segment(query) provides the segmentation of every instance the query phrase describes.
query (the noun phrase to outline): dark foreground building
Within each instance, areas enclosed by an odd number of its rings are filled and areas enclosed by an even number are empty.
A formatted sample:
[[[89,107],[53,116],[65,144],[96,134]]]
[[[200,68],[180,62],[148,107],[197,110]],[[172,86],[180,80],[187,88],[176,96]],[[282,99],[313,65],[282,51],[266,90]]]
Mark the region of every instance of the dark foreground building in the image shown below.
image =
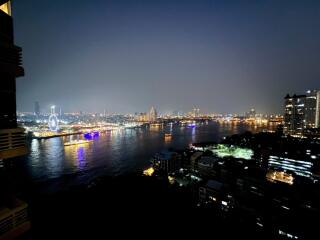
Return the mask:
[[[16,111],[16,77],[24,76],[24,70],[21,65],[21,48],[14,45],[13,28],[13,21],[11,13],[11,2],[7,0],[0,0],[0,81],[1,79],[0,95],[0,161],[11,161],[15,158],[27,154],[27,148],[23,129],[17,126]],[[4,170],[1,169],[0,176],[0,239],[11,239],[20,235],[24,232],[29,229],[30,225],[27,219],[27,204],[22,201],[15,198],[10,189],[8,189],[9,181]]]
[[[11,6],[10,1],[4,0],[0,0],[0,21],[1,25],[0,30],[0,77],[1,81],[0,96],[0,102],[2,103],[0,106],[0,159],[3,159],[15,157],[23,155],[27,153],[27,148],[24,139],[24,130],[17,127],[16,108],[16,83],[15,81],[16,77],[24,76],[24,70],[21,65],[21,48],[14,45],[13,28],[13,20],[11,14]]]

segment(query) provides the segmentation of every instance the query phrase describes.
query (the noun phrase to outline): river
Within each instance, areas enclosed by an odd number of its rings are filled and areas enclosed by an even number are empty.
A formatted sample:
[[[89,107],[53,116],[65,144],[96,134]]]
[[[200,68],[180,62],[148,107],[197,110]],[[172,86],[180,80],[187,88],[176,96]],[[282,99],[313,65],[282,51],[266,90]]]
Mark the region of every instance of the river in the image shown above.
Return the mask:
[[[208,122],[204,123],[199,123],[194,127],[178,124],[130,129],[124,129],[102,133],[98,136],[94,137],[92,142],[82,145],[64,146],[64,142],[76,139],[83,139],[85,136],[79,135],[62,137],[38,140],[34,139],[29,142],[29,153],[28,155],[10,163],[2,165],[9,174],[12,182],[19,186],[27,183],[39,183],[46,189],[50,189],[50,191],[57,191],[71,185],[86,184],[95,178],[102,175],[118,176],[144,169],[150,165],[150,160],[154,154],[167,148],[182,149],[188,147],[189,143],[211,141],[220,141],[223,137],[234,134],[241,133],[248,131],[256,132],[272,128],[274,126],[256,126],[241,124],[220,124],[216,122]],[[172,133],[171,138],[165,138],[165,133]]]

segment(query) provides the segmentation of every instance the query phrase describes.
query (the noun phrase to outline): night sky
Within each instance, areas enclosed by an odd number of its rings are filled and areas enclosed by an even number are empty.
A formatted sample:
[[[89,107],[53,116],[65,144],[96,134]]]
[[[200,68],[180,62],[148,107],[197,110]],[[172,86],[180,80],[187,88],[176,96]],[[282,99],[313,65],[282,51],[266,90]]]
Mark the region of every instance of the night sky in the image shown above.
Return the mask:
[[[261,1],[171,0],[130,0],[85,0],[70,1],[62,0],[15,0],[13,6],[16,44],[23,48],[23,59],[26,76],[17,80],[17,106],[19,111],[33,111],[34,101],[39,101],[42,111],[46,111],[51,103],[61,107],[65,111],[94,111],[101,112],[105,109],[110,112],[132,113],[146,111],[153,105],[162,113],[175,110],[188,111],[197,106],[204,112],[231,112],[242,113],[252,107],[256,108],[258,112],[282,112],[283,97],[288,93],[302,93],[309,89],[320,88],[320,1],[290,0]]]

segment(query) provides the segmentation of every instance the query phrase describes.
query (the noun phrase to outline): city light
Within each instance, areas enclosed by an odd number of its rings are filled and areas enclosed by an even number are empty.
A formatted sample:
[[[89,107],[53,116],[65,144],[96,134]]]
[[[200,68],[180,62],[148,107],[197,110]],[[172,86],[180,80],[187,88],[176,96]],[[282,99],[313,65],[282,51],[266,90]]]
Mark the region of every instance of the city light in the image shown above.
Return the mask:
[[[62,238],[69,235],[76,239],[102,231],[105,239],[125,233],[152,238],[160,237],[160,233],[170,238],[176,230],[181,238],[195,236],[199,239],[212,238],[239,239],[317,239],[320,210],[320,90],[311,87],[319,87],[320,1],[240,1],[231,4],[227,1],[78,1],[22,1],[0,0],[0,230],[0,239],[31,239]]]
[[[219,143],[216,147],[211,150],[211,151],[219,157],[223,158],[226,157],[231,157],[249,160],[252,159],[253,153],[254,152],[250,149],[242,148],[235,146],[231,146],[220,144]]]
[[[148,176],[152,176],[154,172],[155,171],[153,167],[151,167],[143,171],[143,175]]]
[[[277,181],[286,183],[290,185],[292,185],[294,181],[294,177],[290,174],[282,171],[273,171],[269,170],[266,176],[267,180],[272,181],[270,182],[275,182]]]
[[[0,10],[9,15],[10,17],[11,15],[11,1],[7,1],[9,2],[4,3],[1,5],[0,6]]]
[[[168,176],[168,180],[170,184],[174,184],[175,182],[175,178],[171,176]]]

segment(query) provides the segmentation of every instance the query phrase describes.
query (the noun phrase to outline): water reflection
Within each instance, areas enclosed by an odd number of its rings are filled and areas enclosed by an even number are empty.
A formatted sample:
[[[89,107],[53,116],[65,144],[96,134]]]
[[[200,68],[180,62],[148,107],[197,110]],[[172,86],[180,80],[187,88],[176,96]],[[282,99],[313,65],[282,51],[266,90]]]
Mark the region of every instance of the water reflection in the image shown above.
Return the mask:
[[[121,129],[117,131],[109,131],[102,133],[89,144],[69,146],[65,147],[64,142],[77,139],[83,139],[83,135],[68,136],[61,138],[54,138],[43,140],[32,140],[30,143],[30,153],[26,158],[27,165],[32,178],[38,180],[43,180],[60,177],[66,174],[76,174],[81,172],[84,178],[94,177],[100,174],[116,175],[125,173],[148,166],[151,158],[155,153],[169,147],[180,149],[187,147],[191,142],[210,141],[218,141],[223,137],[232,134],[240,133],[248,130],[255,131],[260,131],[264,127],[257,127],[239,124],[222,124],[210,122],[204,124],[200,124],[195,127],[190,128],[176,124],[166,126],[158,125],[150,126],[150,128],[132,129]],[[171,134],[170,137],[166,138],[166,134]]]
[[[191,137],[193,143],[194,141],[195,143],[196,135],[196,127],[193,127],[191,133],[192,139]]]
[[[78,167],[81,171],[82,170],[84,169],[86,165],[85,158],[85,148],[83,147],[78,147],[77,150],[77,157]]]
[[[79,170],[81,171],[86,169],[87,165],[87,159],[90,155],[91,154],[89,153],[93,151],[93,142],[88,143],[76,145],[64,146],[63,152],[64,152],[65,159],[66,163],[65,167],[66,167],[65,171],[72,172]]]
[[[39,162],[39,158],[34,156],[39,156],[40,152],[39,146],[40,148],[39,140],[35,139],[33,139],[31,143],[31,147],[30,149],[31,153],[34,157],[34,161],[36,164],[38,160]]]

